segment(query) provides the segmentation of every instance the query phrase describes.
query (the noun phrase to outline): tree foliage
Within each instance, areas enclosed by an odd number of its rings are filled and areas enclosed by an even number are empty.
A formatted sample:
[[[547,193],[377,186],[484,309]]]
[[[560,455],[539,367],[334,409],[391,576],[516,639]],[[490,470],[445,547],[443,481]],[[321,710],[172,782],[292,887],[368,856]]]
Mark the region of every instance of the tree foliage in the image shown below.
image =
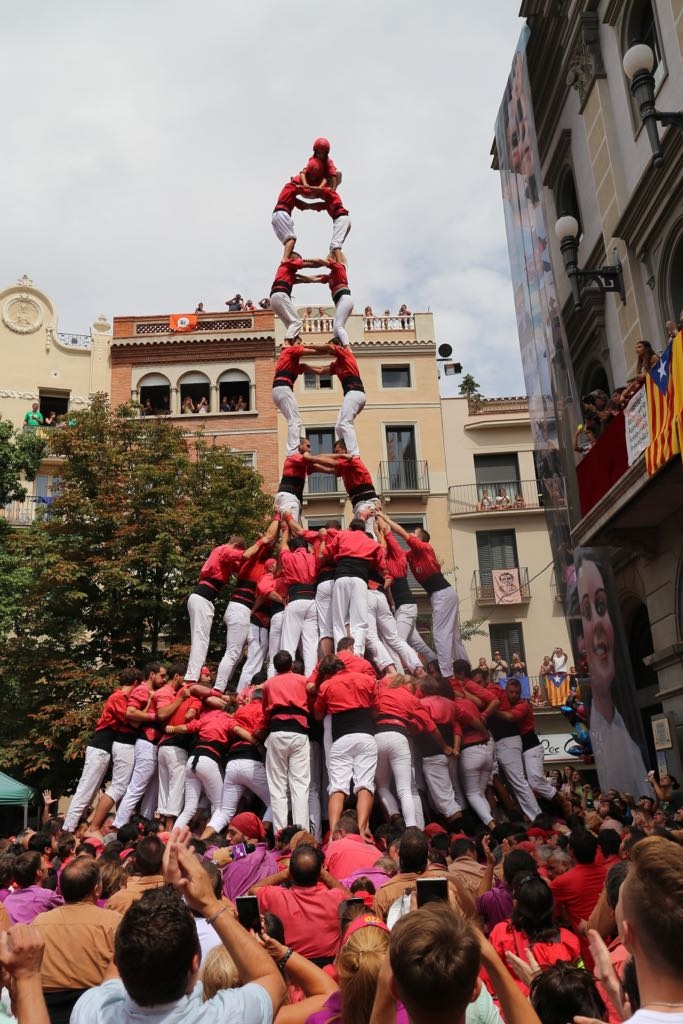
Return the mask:
[[[20,479],[22,472],[27,480],[34,479],[45,453],[47,446],[43,431],[31,430],[20,431],[15,429],[12,422],[0,420],[0,505],[4,506],[10,502],[23,500],[27,492]]]
[[[77,756],[94,722],[101,700],[110,690],[119,668],[153,658],[172,644],[186,643],[190,637],[185,603],[209,550],[239,532],[250,542],[265,527],[272,500],[261,491],[261,478],[230,450],[208,444],[199,434],[190,447],[177,427],[162,419],[140,419],[132,406],[110,411],[105,396],[97,396],[89,410],[78,415],[73,426],[50,435],[50,454],[62,459],[59,488],[43,518],[25,531],[14,531],[0,554],[14,583],[13,598],[0,603],[0,639],[4,627],[6,640],[0,653],[0,766],[44,773],[52,785],[67,781],[73,770],[66,761]]]
[[[471,374],[465,374],[462,379],[459,386],[459,391],[460,395],[467,398],[471,401],[476,401],[481,399],[480,386]]]

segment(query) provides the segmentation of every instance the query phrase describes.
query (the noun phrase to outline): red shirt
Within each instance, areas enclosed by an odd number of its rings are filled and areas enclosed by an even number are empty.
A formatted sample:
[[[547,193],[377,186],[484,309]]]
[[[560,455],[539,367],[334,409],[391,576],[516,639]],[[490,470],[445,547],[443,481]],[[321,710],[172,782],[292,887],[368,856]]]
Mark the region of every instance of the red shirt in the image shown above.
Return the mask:
[[[302,453],[296,452],[285,458],[280,482],[278,486],[279,491],[294,494],[301,502],[303,499],[303,489],[307,476],[312,472],[310,462],[304,459]]]
[[[408,562],[417,580],[422,584],[427,578],[441,572],[441,567],[433,548],[430,544],[420,539],[415,534],[409,534],[407,542],[409,546],[407,557]]]
[[[333,220],[344,215],[348,215],[348,211],[343,204],[341,198],[336,190],[326,189],[323,199],[327,213]]]
[[[475,744],[486,742],[487,738],[481,732],[474,727],[478,724],[487,726],[479,710],[473,702],[466,698],[458,698],[453,702],[456,715],[462,727],[462,747]]]
[[[198,736],[195,752],[202,747],[216,748],[220,753],[227,743],[233,726],[232,719],[226,712],[216,709],[207,709],[197,718],[187,724],[187,732]]]
[[[348,650],[343,650],[336,653],[336,658],[343,662],[346,669],[356,672],[361,672],[367,674],[374,682],[376,679],[376,673],[370,662]],[[315,684],[317,683],[318,667],[316,666],[308,680]]]
[[[299,548],[293,551],[287,549],[280,551],[280,562],[285,580],[290,587],[297,584],[313,584],[316,578],[317,566],[315,555],[304,548]]]
[[[145,682],[137,685],[128,696],[127,702],[127,706],[142,711],[147,710],[147,714],[153,717],[156,713],[156,706],[155,695],[149,688]],[[138,728],[139,735],[144,738],[153,743],[158,743],[160,737],[159,724],[150,722],[141,724]]]
[[[362,708],[376,709],[376,681],[364,672],[358,672],[346,669],[324,681],[321,685],[315,700],[314,711],[317,718],[323,718],[326,713],[337,714],[346,711]]]
[[[370,491],[375,494],[373,479],[367,467],[359,456],[354,456],[350,459],[342,459],[338,461],[335,472],[337,476],[341,478],[348,493],[353,498],[353,492]]]
[[[283,576],[275,576],[270,572],[266,571],[257,584],[257,594],[265,598],[269,598],[274,593],[279,595],[285,601],[287,594],[288,586]],[[272,599],[271,600],[273,614],[283,609],[284,604]]]
[[[541,967],[554,966],[558,961],[570,963],[575,963],[581,956],[581,952],[579,938],[566,928],[560,928],[558,941],[545,941],[530,943],[525,933],[514,928],[509,920],[499,922],[494,926],[489,936],[489,940],[492,944],[518,986],[526,996],[530,989],[519,980],[506,958],[506,952],[510,951],[526,962],[526,951],[530,949]],[[493,991],[486,976],[485,980],[492,993]]]
[[[220,587],[227,583],[231,575],[237,572],[244,556],[243,551],[226,544],[213,549],[200,571],[199,582],[212,582]]]
[[[265,886],[256,892],[261,912],[272,911],[282,920],[288,945],[305,957],[332,957],[336,954],[339,943],[339,927],[338,908],[340,903],[349,897],[349,891],[343,888],[329,889],[321,881],[314,886],[308,887],[292,886],[288,888],[272,885]]]
[[[308,185],[315,186],[319,186],[325,180],[336,176],[338,172],[336,167],[329,156],[322,160],[313,155],[309,159],[305,167],[300,173],[305,174]]]
[[[283,724],[295,723],[305,731],[308,731],[309,723],[308,713],[309,709],[309,702],[306,677],[290,671],[285,673],[279,673],[270,678],[264,685],[262,699],[262,709],[266,727],[273,731],[274,720],[281,719]],[[278,709],[300,708],[300,713],[288,710],[277,710]]]
[[[522,736],[535,731],[535,722],[533,709],[528,701],[524,700],[520,700],[516,706],[507,709],[515,715],[519,733]]]
[[[436,694],[420,698],[421,702],[427,709],[431,717],[437,726],[442,725],[447,725],[453,728],[454,735],[462,736],[462,728],[458,716],[454,701],[440,695]]]
[[[377,695],[377,729],[385,729],[394,725],[404,729],[408,727],[417,732],[432,732],[436,731],[436,725],[427,707],[422,704],[417,696],[404,686],[394,687],[388,685],[379,687]]]
[[[374,845],[366,843],[360,835],[349,834],[329,843],[325,852],[325,867],[335,880],[340,880],[363,868],[372,868],[380,857],[380,852]]]
[[[330,368],[330,372],[338,377],[341,383],[344,394],[351,390],[364,390],[362,383],[359,366],[350,349],[339,345],[334,345],[335,358]]]
[[[286,386],[292,388],[297,379],[300,374],[300,358],[304,353],[304,346],[295,344],[291,345],[285,344],[281,351],[276,364],[273,386]]]
[[[582,920],[588,920],[600,896],[607,871],[605,864],[594,863],[586,865],[577,863],[568,871],[549,882],[557,909],[565,911],[572,927],[575,931]]]
[[[290,257],[289,259],[282,261],[277,269],[274,281],[271,290],[271,294],[275,292],[283,292],[290,295],[297,275],[304,265],[303,260],[298,257]]]
[[[198,698],[190,696],[185,699],[172,715],[169,721],[164,724],[175,726],[189,723],[186,722],[186,713],[192,709],[200,713],[203,707],[202,701]],[[178,744],[179,734],[170,735],[166,734],[160,739],[160,745],[164,745],[169,744],[174,746]]]
[[[325,283],[329,285],[330,291],[333,297],[338,292],[344,289],[348,291],[349,287],[347,271],[344,264],[328,258],[327,263],[330,269],[330,273],[322,279],[321,283]]]
[[[301,186],[295,182],[290,180],[283,187],[276,201],[275,211],[281,210],[291,214],[295,205],[299,205],[297,201],[301,190]]]
[[[366,563],[368,571],[373,568],[385,578],[387,574],[386,565],[382,548],[370,535],[359,530],[340,530],[328,541],[325,551],[324,560],[332,562],[337,566],[338,574],[353,575],[363,575],[363,569],[361,563]],[[351,571],[354,567],[360,571]],[[348,565],[349,571],[345,571]]]
[[[386,548],[385,556],[388,572],[393,579],[400,579],[405,577],[407,573],[407,553],[400,545],[393,534],[389,533],[385,536]]]
[[[257,552],[243,563],[239,571],[237,581],[230,600],[237,603],[243,604],[250,608],[254,605],[258,581],[265,575],[265,562],[270,557],[270,546],[266,543],[260,543]]]
[[[135,733],[135,729],[126,717],[126,710],[129,694],[118,688],[106,700],[95,728],[95,732],[107,729],[125,733]]]

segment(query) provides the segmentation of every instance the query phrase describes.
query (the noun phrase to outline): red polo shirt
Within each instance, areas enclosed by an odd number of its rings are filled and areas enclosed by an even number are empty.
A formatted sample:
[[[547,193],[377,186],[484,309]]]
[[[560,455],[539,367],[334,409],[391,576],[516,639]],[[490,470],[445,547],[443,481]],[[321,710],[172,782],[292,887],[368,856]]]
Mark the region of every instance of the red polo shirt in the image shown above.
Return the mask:
[[[299,727],[298,731],[308,731],[309,723],[308,713],[309,705],[306,677],[290,671],[285,673],[279,673],[270,678],[263,687],[261,703],[265,724],[272,732],[275,723],[279,720],[283,724],[290,722],[294,725]],[[290,710],[283,709],[296,708],[300,709],[300,713]]]
[[[409,547],[407,558],[414,575],[420,583],[431,576],[441,572],[441,567],[431,544],[423,541],[413,534],[409,534],[407,542]]]
[[[200,570],[199,582],[212,581],[220,585],[226,585],[231,575],[237,572],[244,556],[244,551],[225,544],[214,548]]]
[[[339,928],[338,905],[350,896],[348,890],[341,888],[329,889],[320,882],[311,887],[294,886],[287,888],[271,885],[256,890],[261,912],[272,911],[282,920],[288,945],[305,957],[332,957],[336,955],[339,943]]]
[[[374,845],[366,843],[360,835],[348,834],[329,843],[326,850],[325,866],[334,879],[340,880],[363,868],[372,868],[381,855],[379,850]]]
[[[292,388],[297,379],[300,374],[300,358],[304,353],[304,347],[301,345],[289,345],[285,344],[282,349],[278,358],[275,369],[273,387],[282,385]]]
[[[271,293],[281,292],[290,295],[297,276],[304,265],[303,260],[297,257],[292,257],[282,261],[277,269],[275,278],[271,289]]]

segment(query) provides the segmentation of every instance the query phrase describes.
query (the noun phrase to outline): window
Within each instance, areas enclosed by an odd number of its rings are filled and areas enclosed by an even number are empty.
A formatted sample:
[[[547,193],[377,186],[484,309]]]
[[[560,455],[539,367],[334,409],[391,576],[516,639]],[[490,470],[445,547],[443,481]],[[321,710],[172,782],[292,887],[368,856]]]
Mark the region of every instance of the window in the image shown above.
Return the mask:
[[[579,239],[583,233],[582,221],[576,189],[574,176],[571,168],[567,165],[562,171],[556,189],[556,207],[559,217],[568,214],[576,218],[579,225]]]
[[[306,438],[310,441],[312,455],[325,454],[331,454],[336,440],[334,428],[306,428]],[[310,474],[308,481],[308,490],[309,494],[315,494],[336,492],[339,488],[337,477],[333,474],[319,472]]]
[[[411,371],[409,365],[382,365],[381,370],[381,382],[383,388],[411,388]]]
[[[526,662],[522,624],[517,622],[509,624],[489,624],[489,633],[492,655],[497,651],[501,652],[503,659],[510,665],[513,653],[518,653],[522,661]]]
[[[313,390],[317,389],[324,390],[329,390],[333,389],[333,379],[331,375],[327,374],[318,375],[313,373],[304,373],[304,388],[307,390]]]
[[[218,377],[219,397],[219,411],[224,413],[249,411],[250,405],[250,378],[244,371],[231,369],[224,372]]]
[[[650,47],[654,55],[654,65],[652,71],[655,78],[655,83],[657,87],[664,77],[665,71],[662,58],[662,50],[659,39],[658,29],[651,0],[635,0],[625,26],[626,30],[623,45],[624,52],[636,43],[643,43]]]
[[[333,517],[319,516],[307,516],[306,519],[308,530],[318,530],[322,528],[327,527],[333,523],[340,528],[344,528],[344,520],[342,516],[337,518]]]
[[[675,321],[679,329],[683,326],[683,233],[681,233],[671,255],[668,272],[667,291],[665,298],[665,320],[671,319]]]
[[[211,408],[211,387],[209,379],[205,374],[198,371],[193,371],[182,376],[179,382],[180,398],[180,412],[187,414],[217,411]]]
[[[518,568],[515,530],[508,531],[496,531],[476,532],[479,569],[482,587],[492,587],[492,579],[491,570],[496,569],[507,569]]]
[[[509,508],[521,494],[517,453],[495,453],[497,454],[474,455],[474,464],[478,498],[480,505],[490,502],[486,507],[496,508],[500,507]]]
[[[69,408],[69,402],[70,392],[61,390],[39,388],[39,396],[40,412],[42,413],[44,421],[49,425],[53,425],[54,417],[60,417],[65,416]]]
[[[138,384],[138,392],[142,415],[160,415],[170,413],[170,382],[163,374],[151,373],[143,377]]]
[[[411,426],[386,426],[386,443],[389,484],[390,490],[414,490],[418,488],[418,465],[416,455],[416,449],[415,428]]]

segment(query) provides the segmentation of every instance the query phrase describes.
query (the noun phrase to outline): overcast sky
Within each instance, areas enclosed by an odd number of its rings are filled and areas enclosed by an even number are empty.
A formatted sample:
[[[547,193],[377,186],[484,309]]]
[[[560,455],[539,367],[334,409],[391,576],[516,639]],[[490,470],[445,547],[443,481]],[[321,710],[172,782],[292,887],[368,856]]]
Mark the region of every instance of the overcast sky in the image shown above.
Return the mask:
[[[489,167],[494,122],[522,24],[518,0],[490,0],[476,5],[459,0],[350,0],[333,6],[282,0],[98,0],[28,0],[5,11],[0,82],[2,116],[0,289],[26,273],[56,302],[60,330],[86,333],[96,316],[188,312],[201,300],[206,309],[219,309],[236,290],[255,301],[267,294],[281,250],[269,221],[281,185],[304,166],[315,136],[326,135],[344,179],[341,192],[354,226],[345,246],[355,306],[434,312],[437,343],[451,342],[456,357],[490,396],[524,393],[511,290],[499,178]],[[299,214],[299,248],[305,256],[324,255],[330,238],[327,214]],[[327,303],[328,289],[301,285],[295,296],[299,303]]]

